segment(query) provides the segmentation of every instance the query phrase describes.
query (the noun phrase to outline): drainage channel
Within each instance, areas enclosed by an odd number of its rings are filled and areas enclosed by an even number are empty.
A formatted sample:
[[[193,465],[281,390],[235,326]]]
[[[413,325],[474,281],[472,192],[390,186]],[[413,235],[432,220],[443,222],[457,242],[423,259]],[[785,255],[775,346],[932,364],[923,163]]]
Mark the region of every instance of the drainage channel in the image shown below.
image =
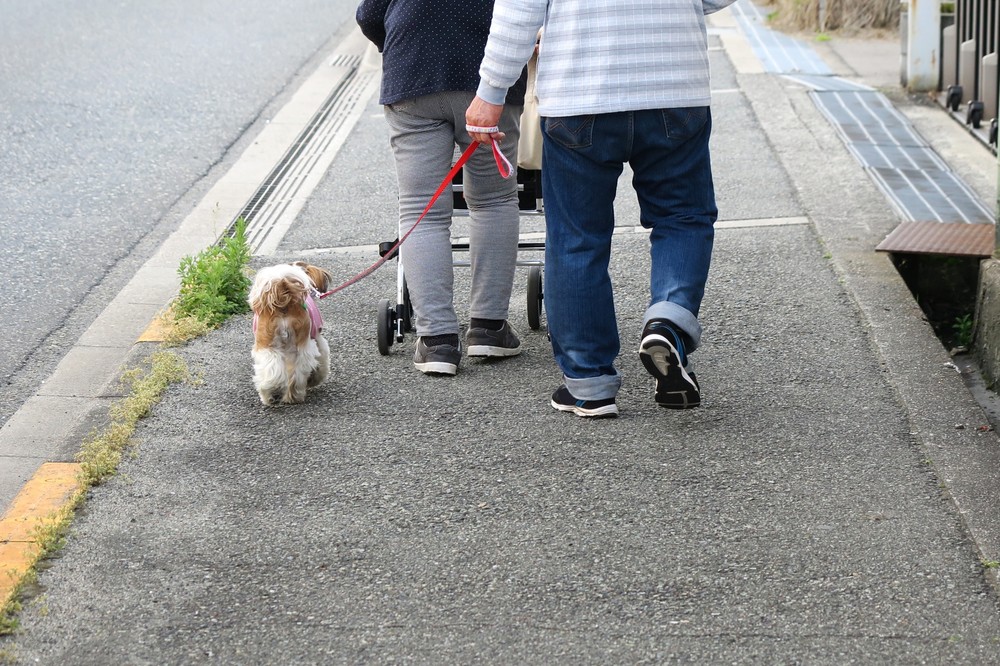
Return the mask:
[[[341,54],[329,64],[342,77],[321,106],[230,224],[227,236],[235,233],[235,226],[241,218],[246,224],[246,236],[253,255],[265,255],[274,252],[317,181],[322,178],[339,145],[345,141],[367,101],[372,85],[377,82],[379,70],[362,67],[362,56]]]
[[[731,6],[733,13],[757,56],[768,73],[808,73],[831,76],[832,72],[812,48],[798,40],[766,27],[767,16],[749,0],[740,0]]]
[[[886,97],[873,88],[834,76],[808,45],[766,27],[764,14],[749,0],[740,0],[732,5],[735,17],[766,72],[780,75],[807,88],[814,105],[835,129],[845,146],[894,208],[902,222],[874,249],[889,253],[899,273],[913,293],[941,341],[949,347],[965,345],[958,324],[970,321],[977,291],[978,258],[992,254],[995,241],[995,218],[992,210],[957,176]]]
[[[872,88],[836,77],[808,45],[765,27],[765,18],[760,9],[747,0],[741,0],[733,5],[735,16],[766,71],[779,74],[810,89],[810,97],[837,132],[844,144],[887,198],[905,222],[953,222],[975,224],[995,224],[994,213],[946,164],[886,97]]]
[[[970,188],[957,176],[884,96],[874,91],[830,91],[815,87],[811,94],[816,105],[838,131],[844,143],[873,180],[896,207],[901,217],[909,221],[958,222],[973,224],[993,224],[993,214]]]

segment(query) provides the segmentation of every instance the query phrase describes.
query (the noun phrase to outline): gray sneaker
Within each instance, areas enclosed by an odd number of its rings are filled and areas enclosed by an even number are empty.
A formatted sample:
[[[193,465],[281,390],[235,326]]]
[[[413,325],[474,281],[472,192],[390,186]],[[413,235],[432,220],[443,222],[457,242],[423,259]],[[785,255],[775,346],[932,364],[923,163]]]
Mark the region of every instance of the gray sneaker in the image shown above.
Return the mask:
[[[418,337],[415,347],[414,356],[414,365],[417,369],[426,374],[455,375],[461,358],[461,351],[459,347],[449,344],[441,344],[428,347],[422,337]]]
[[[477,327],[469,329],[466,336],[467,355],[471,357],[506,357],[518,355],[521,351],[520,341],[515,332],[508,322],[504,322],[500,330],[492,330]]]

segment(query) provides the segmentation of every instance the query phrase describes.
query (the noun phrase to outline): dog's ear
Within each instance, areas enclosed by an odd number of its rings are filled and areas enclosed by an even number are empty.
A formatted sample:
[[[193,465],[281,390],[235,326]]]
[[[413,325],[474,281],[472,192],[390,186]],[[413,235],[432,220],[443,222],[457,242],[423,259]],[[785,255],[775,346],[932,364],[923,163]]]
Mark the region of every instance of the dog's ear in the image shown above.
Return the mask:
[[[289,279],[280,279],[272,282],[262,294],[260,300],[264,310],[277,311],[284,311],[293,305],[303,302],[306,294],[306,290],[299,280]]]
[[[303,262],[296,262],[303,265],[302,266],[317,290],[324,292],[329,289],[332,277],[329,271],[316,266],[306,264]]]

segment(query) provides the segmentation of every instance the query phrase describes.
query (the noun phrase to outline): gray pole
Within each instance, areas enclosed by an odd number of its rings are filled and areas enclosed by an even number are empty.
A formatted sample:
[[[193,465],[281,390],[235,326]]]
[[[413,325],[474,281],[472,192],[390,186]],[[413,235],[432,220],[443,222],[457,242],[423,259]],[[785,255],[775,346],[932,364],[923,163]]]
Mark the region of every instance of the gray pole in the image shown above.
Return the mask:
[[[939,69],[940,55],[939,51],[940,31],[940,1],[927,1],[909,0],[906,78],[908,89],[913,92],[925,92],[936,91],[939,86]]]

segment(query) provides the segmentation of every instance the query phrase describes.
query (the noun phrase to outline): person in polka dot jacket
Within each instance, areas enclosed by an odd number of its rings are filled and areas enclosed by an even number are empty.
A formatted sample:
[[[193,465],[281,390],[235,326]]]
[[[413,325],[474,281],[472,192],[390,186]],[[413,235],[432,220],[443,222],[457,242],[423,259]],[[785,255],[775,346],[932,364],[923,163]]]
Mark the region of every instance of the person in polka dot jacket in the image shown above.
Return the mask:
[[[452,166],[456,147],[463,152],[473,141],[466,130],[465,113],[479,85],[479,65],[483,58],[493,13],[494,0],[363,0],[355,13],[362,32],[382,52],[382,76],[379,102],[383,105],[397,172],[400,236],[408,233]],[[491,151],[483,148],[473,154],[463,171],[463,191],[470,213],[471,290],[465,347],[468,356],[504,357],[518,355],[521,343],[507,319],[517,254],[519,215],[516,179],[500,176]],[[417,337],[413,363],[419,371],[433,375],[455,375],[462,357],[460,328],[454,305],[451,235],[452,198],[441,197],[399,250],[413,307]],[[517,164],[518,123],[523,106],[526,76],[524,72],[508,90],[498,126],[503,135],[499,147],[511,164]]]

